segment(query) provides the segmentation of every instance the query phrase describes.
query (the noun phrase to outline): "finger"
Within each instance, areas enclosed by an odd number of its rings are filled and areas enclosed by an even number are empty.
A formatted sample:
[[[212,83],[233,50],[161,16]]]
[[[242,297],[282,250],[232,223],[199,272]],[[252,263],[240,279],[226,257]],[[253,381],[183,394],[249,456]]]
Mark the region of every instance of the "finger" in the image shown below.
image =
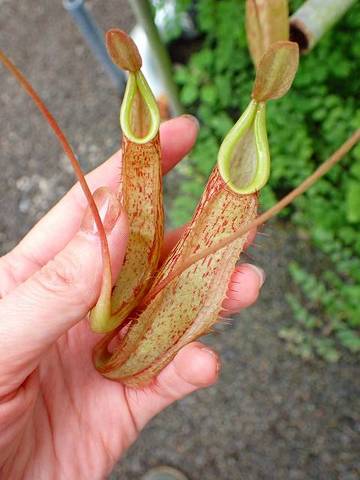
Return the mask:
[[[166,233],[162,250],[160,259],[160,263],[163,263],[166,258],[177,243],[183,234],[188,224],[185,224]],[[244,250],[250,247],[256,236],[256,228],[250,231],[247,238],[246,242],[244,246]]]
[[[62,251],[25,282],[21,284],[0,301],[0,378],[9,378],[12,386],[19,385],[37,366],[40,356],[63,334],[85,316],[98,297],[102,280],[102,261],[98,235],[90,211],[87,210],[80,230]],[[120,213],[119,203],[109,190],[101,189],[94,196],[107,231],[114,279],[118,273],[123,260],[127,239],[127,221],[125,213]]]
[[[241,309],[246,308],[253,304],[257,299],[261,288],[265,280],[265,274],[262,269],[251,264],[242,264],[236,268],[230,280],[226,297],[222,304],[223,311],[221,312],[221,316],[226,316],[240,311]]]
[[[15,249],[0,260],[0,294],[9,291],[17,285],[26,279],[57,254],[73,236],[78,229],[87,203],[80,187],[77,183],[51,211],[44,217],[38,223],[18,245]],[[182,157],[188,153],[193,146],[197,135],[198,125],[195,117],[185,115],[163,123],[160,128],[163,168],[164,174],[180,161]],[[103,185],[108,186],[112,191],[116,191],[119,183],[119,167],[121,160],[121,152],[117,152],[106,162],[85,177],[92,191]]]
[[[175,401],[180,399],[196,390],[210,386],[217,381],[220,368],[220,361],[216,353],[199,342],[194,342],[181,349],[172,362],[162,371],[151,385],[143,389],[137,389],[127,388],[127,395],[129,407],[131,409],[133,418],[136,418],[138,430],[142,429],[149,420]]]
[[[196,118],[191,115],[182,115],[181,117],[164,122],[161,126],[160,132],[161,148],[163,159],[163,173],[165,174],[170,170],[193,148],[199,129],[199,124]]]
[[[254,228],[250,230],[247,235],[246,241],[244,246],[244,250],[248,249],[254,241],[257,233],[257,229],[255,228]]]

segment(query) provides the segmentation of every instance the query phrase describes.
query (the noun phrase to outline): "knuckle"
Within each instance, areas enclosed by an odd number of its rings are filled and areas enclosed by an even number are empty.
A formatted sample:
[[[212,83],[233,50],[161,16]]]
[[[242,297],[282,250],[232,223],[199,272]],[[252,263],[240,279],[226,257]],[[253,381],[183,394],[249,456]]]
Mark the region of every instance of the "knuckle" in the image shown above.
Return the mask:
[[[67,294],[71,291],[73,292],[79,290],[79,272],[79,267],[71,256],[63,253],[51,261],[50,261],[35,275],[35,279],[42,289],[49,293],[58,295]]]
[[[91,294],[95,290],[94,285],[96,275],[89,275],[81,261],[79,261],[71,254],[64,251],[45,265],[36,275],[37,284],[40,284],[42,291],[57,297],[61,297],[66,298],[66,303],[83,307],[89,311],[94,301]]]
[[[1,257],[0,260],[0,298],[6,296],[9,291],[16,286],[16,276],[14,270],[11,266],[9,262],[7,261],[6,257]]]

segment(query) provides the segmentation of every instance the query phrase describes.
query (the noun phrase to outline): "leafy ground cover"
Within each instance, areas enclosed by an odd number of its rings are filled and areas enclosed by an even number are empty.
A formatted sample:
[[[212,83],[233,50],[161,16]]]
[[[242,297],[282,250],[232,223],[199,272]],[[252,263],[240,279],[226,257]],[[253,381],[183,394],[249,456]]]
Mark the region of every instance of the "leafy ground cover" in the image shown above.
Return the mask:
[[[322,266],[316,265],[316,271],[297,263],[289,264],[291,276],[297,287],[287,298],[293,312],[291,323],[278,333],[288,342],[290,350],[306,358],[318,355],[329,361],[338,361],[343,347],[355,354],[360,351],[360,339],[358,331],[360,324],[360,189],[360,145],[322,180],[281,215],[296,224],[302,237],[309,239],[325,254]],[[360,56],[360,7],[356,4],[333,30],[327,34],[310,54],[303,57],[293,88],[286,97],[269,105],[268,112],[269,137],[273,162],[271,179],[261,196],[262,208],[267,208],[298,184],[337,148],[360,123],[360,112],[355,102],[359,84],[356,59]],[[180,173],[188,178],[179,184],[177,196],[172,205],[171,219],[174,224],[180,224],[188,219],[202,191],[204,183],[216,159],[217,151],[223,137],[248,102],[254,73],[247,48],[244,24],[244,4],[235,0],[199,0],[196,4],[196,25],[204,39],[200,50],[192,54],[186,65],[179,66],[176,71],[176,80],[180,88],[181,99],[187,110],[197,116],[202,125],[199,139],[190,159]],[[177,4],[180,11],[186,9],[190,2],[183,0]],[[303,2],[290,1],[291,11]]]

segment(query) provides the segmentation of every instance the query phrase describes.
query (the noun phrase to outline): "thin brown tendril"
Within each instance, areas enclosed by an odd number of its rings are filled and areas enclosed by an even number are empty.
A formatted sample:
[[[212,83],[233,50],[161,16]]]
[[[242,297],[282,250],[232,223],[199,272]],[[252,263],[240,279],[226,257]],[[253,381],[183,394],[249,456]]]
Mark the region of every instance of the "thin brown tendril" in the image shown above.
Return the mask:
[[[109,250],[105,231],[95,202],[86,181],[78,161],[66,137],[53,116],[47,108],[45,104],[22,73],[17,68],[4,53],[0,49],[0,60],[3,64],[18,81],[27,94],[29,95],[47,122],[54,132],[60,143],[66,155],[70,161],[86,198],[94,218],[98,230],[101,243],[104,271],[103,276],[109,276],[111,279],[111,268]]]
[[[153,298],[174,279],[183,273],[189,267],[200,260],[216,252],[250,231],[258,227],[280,212],[284,208],[295,200],[299,196],[307,190],[320,178],[324,175],[350,151],[352,147],[356,145],[360,140],[360,128],[349,137],[347,141],[324,162],[320,165],[318,169],[298,186],[276,204],[258,217],[252,222],[244,226],[237,231],[208,248],[205,249],[196,254],[190,256],[177,268],[176,268],[152,290],[148,294],[143,300],[140,308],[148,303],[151,298]]]

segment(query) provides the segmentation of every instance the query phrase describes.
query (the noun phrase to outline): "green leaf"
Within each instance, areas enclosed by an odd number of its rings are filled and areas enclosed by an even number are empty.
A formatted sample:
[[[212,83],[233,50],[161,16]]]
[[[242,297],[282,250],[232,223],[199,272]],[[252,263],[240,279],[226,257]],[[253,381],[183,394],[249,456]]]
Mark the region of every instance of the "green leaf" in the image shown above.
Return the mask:
[[[346,213],[348,221],[352,223],[356,223],[360,222],[360,182],[354,181],[349,181],[346,197]]]
[[[202,87],[200,95],[200,98],[203,102],[211,105],[215,105],[218,99],[218,93],[216,87],[213,85],[209,84]]]
[[[198,88],[196,84],[192,84],[190,83],[185,85],[181,92],[181,97],[180,95],[181,102],[185,105],[190,105],[197,100],[198,96]]]
[[[355,331],[348,329],[347,329],[337,333],[337,337],[338,337],[342,345],[353,353],[357,353],[360,352],[360,337]]]

